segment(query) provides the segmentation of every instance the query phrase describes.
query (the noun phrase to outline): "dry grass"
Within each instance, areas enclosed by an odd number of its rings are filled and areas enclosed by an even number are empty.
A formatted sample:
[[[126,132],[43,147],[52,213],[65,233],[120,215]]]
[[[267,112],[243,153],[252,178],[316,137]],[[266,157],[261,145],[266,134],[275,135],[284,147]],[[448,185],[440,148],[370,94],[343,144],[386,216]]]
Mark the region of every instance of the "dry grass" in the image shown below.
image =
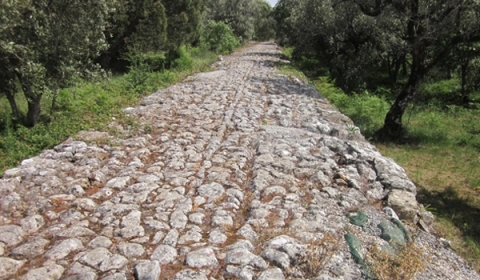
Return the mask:
[[[168,280],[172,279],[175,275],[176,274],[182,270],[185,269],[190,268],[182,263],[184,262],[178,262],[174,264],[162,265],[161,268],[161,274],[160,279],[163,280]]]
[[[387,252],[378,248],[377,246],[372,246],[367,254],[366,259],[369,268],[377,280],[405,280],[414,279],[415,275],[425,269],[424,261],[425,257],[422,250],[413,243],[410,243],[402,246],[396,246],[395,253]]]
[[[323,238],[313,241],[308,245],[303,254],[297,261],[295,268],[301,271],[303,278],[308,279],[317,277],[319,273],[323,270],[326,265],[330,260],[333,254],[337,251],[340,246],[340,242],[341,238],[339,238],[331,234],[325,234]],[[295,274],[290,272],[289,272],[289,274]]]

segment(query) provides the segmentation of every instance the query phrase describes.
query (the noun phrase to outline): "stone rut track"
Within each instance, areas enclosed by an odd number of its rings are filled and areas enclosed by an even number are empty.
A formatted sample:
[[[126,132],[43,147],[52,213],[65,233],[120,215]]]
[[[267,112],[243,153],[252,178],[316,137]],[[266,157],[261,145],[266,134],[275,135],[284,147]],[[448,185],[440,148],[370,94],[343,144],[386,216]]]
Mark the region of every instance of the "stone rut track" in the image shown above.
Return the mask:
[[[431,227],[432,215],[422,210],[415,199],[416,187],[393,160],[384,157],[366,141],[350,120],[335,109],[313,88],[297,79],[277,74],[274,65],[282,59],[274,43],[258,43],[227,57],[213,65],[213,72],[195,74],[182,82],[143,98],[139,107],[123,109],[131,125],[112,122],[104,131],[84,131],[36,157],[23,161],[20,166],[6,171],[0,183],[0,279],[280,279],[365,279],[372,273],[365,264],[372,248],[383,248],[395,256],[393,241],[407,245],[410,238],[414,242],[424,267],[416,275],[416,279],[480,279],[477,273],[450,249],[447,242],[437,237]]]

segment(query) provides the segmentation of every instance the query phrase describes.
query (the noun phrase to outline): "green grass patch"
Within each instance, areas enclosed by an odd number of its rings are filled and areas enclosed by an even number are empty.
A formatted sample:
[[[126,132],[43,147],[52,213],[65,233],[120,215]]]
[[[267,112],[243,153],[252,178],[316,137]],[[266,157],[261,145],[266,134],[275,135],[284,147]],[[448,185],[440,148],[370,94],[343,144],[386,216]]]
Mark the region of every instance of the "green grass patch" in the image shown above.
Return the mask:
[[[137,64],[126,75],[109,77],[98,82],[83,82],[75,87],[64,89],[59,92],[53,114],[50,114],[52,100],[51,96],[44,96],[42,100],[42,109],[41,122],[33,128],[26,128],[20,125],[14,127],[10,120],[10,108],[5,97],[0,100],[0,175],[6,170],[19,164],[21,160],[37,155],[43,150],[51,148],[81,130],[88,130],[92,129],[103,130],[114,118],[118,121],[128,122],[121,109],[131,106],[137,106],[140,98],[157,90],[178,82],[195,72],[207,71],[212,63],[216,61],[217,55],[203,49],[183,47],[177,62],[178,67],[170,70],[153,71],[151,65],[143,61],[149,61],[148,57]],[[20,92],[17,96],[17,103],[21,111],[25,115],[27,104]],[[159,64],[163,56],[154,54],[152,60]]]

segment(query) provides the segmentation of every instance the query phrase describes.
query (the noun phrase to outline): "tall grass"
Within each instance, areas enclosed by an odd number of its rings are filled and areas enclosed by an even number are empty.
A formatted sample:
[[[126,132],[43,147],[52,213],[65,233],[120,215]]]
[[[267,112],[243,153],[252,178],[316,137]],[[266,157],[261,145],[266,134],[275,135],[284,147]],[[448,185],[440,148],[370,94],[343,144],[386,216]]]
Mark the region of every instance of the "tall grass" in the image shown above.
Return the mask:
[[[40,123],[32,128],[26,128],[20,125],[11,124],[10,108],[5,97],[0,100],[0,176],[6,169],[16,166],[23,159],[39,154],[42,150],[53,147],[78,131],[94,129],[101,130],[114,118],[119,118],[123,117],[122,109],[131,106],[136,106],[141,97],[180,81],[194,72],[205,71],[217,59],[217,55],[203,49],[183,47],[179,52],[179,57],[175,62],[178,67],[168,70],[156,71],[142,60],[132,66],[127,74],[119,76],[111,76],[97,82],[81,82],[75,87],[64,89],[59,92],[53,114],[49,113],[52,102],[50,96],[45,96],[42,101],[42,113]],[[22,112],[26,111],[27,104],[23,96],[17,94],[17,102]]]

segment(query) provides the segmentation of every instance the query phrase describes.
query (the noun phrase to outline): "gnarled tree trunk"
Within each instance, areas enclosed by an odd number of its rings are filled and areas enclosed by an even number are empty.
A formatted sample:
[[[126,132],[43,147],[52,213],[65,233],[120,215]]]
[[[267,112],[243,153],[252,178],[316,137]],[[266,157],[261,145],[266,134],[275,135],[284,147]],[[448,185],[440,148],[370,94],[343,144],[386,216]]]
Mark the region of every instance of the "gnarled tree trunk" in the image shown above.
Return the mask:
[[[15,100],[14,94],[11,92],[6,92],[5,94],[9,102],[12,112],[12,118],[14,123],[18,122],[20,118],[20,114]]]
[[[41,107],[40,102],[43,95],[35,93],[31,85],[30,81],[26,78],[24,78],[21,74],[17,73],[18,78],[22,87],[22,89],[27,100],[28,105],[28,109],[26,118],[25,122],[25,126],[30,127],[34,127],[38,123]]]
[[[412,54],[412,60],[409,77],[407,83],[402,90],[389,110],[385,118],[384,125],[377,134],[379,138],[396,140],[403,136],[404,129],[402,123],[402,119],[406,109],[413,100],[417,93],[422,80],[427,72],[427,68],[425,66],[425,49],[422,41],[418,41],[413,45]]]

